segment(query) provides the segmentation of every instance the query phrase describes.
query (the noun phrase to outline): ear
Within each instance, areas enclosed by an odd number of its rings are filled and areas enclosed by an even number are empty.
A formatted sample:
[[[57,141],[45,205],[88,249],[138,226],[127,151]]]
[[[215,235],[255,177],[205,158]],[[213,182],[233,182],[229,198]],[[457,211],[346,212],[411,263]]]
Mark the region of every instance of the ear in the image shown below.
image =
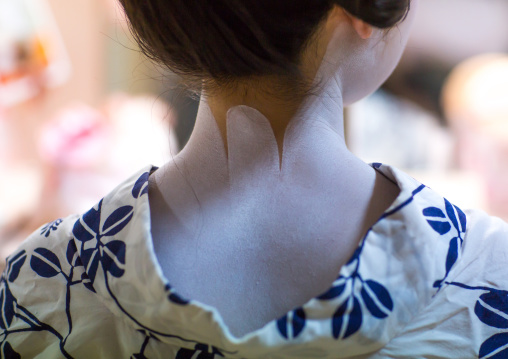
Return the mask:
[[[362,20],[359,19],[348,13],[347,14],[350,19],[352,25],[356,32],[360,37],[361,38],[365,40],[370,38],[372,36],[373,32],[373,26],[370,25]]]
[[[354,16],[341,7],[337,5],[335,5],[327,22],[327,25],[334,27],[339,23],[344,21],[348,21],[351,25],[360,38],[364,40],[371,38],[374,31],[374,27]]]

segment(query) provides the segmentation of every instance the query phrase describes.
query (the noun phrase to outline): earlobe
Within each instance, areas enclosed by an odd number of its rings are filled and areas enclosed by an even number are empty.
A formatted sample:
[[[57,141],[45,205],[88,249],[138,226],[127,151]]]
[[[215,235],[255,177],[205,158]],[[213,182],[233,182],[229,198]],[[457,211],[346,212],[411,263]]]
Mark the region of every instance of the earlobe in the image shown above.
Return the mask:
[[[371,38],[373,34],[374,30],[373,26],[356,17],[352,15],[340,6],[335,6],[334,10],[332,13],[332,17],[341,21],[345,20],[350,22],[352,26],[355,31],[360,37],[360,38],[365,40]]]
[[[357,33],[361,38],[365,40],[370,38],[372,36],[373,32],[373,26],[372,26],[361,20],[357,18],[352,16],[351,19],[353,27]]]

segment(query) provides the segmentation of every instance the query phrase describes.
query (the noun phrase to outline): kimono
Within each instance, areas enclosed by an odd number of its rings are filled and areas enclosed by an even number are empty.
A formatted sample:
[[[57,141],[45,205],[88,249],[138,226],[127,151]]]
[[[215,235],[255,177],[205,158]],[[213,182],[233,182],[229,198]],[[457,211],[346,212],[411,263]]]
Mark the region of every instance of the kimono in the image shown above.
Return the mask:
[[[239,338],[233,336],[215,308],[180,295],[163,274],[154,252],[150,229],[150,214],[148,196],[148,178],[157,168],[149,165],[125,181],[84,214],[70,216],[44,225],[30,236],[8,259],[0,284],[0,357],[5,358],[188,358],[450,358],[508,358],[508,224],[479,210],[463,210],[398,169],[378,163],[371,165],[399,186],[400,195],[369,230],[327,291],[258,329]]]

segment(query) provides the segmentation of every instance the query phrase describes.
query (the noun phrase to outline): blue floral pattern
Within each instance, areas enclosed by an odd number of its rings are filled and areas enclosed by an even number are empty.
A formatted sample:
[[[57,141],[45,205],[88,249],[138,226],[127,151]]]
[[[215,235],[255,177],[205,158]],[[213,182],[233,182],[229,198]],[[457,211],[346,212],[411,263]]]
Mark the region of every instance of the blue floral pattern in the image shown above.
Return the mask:
[[[483,323],[493,328],[504,329],[499,333],[495,334],[486,339],[480,346],[478,354],[478,358],[490,358],[499,359],[508,357],[508,291],[490,287],[478,286],[472,286],[457,282],[447,282],[446,280],[452,268],[457,262],[460,257],[460,253],[464,242],[464,236],[466,232],[467,218],[464,212],[458,207],[452,204],[446,199],[444,199],[444,210],[437,207],[429,207],[423,210],[423,214],[427,219],[428,224],[432,227],[434,231],[444,236],[453,231],[452,237],[450,241],[445,263],[445,273],[444,277],[434,283],[434,287],[441,288],[444,284],[458,287],[472,291],[484,291],[477,300],[474,307],[475,316]]]
[[[183,348],[179,350],[175,358],[176,359],[214,359],[225,358],[221,351],[216,348],[215,347],[203,344],[196,344],[195,349],[187,349]]]
[[[79,241],[81,248],[81,259],[86,270],[89,281],[87,288],[93,291],[93,286],[99,265],[101,265],[104,271],[117,278],[121,277],[124,273],[126,245],[122,240],[108,240],[117,234],[125,228],[132,218],[134,209],[132,206],[123,206],[113,211],[106,219],[101,228],[101,216],[103,200],[98,203],[97,209],[93,208],[89,211],[76,222],[73,229],[74,238]]]
[[[1,344],[2,354],[4,358],[19,358],[21,357],[8,341],[9,337],[17,333],[34,332],[48,332],[55,336],[59,342],[60,351],[65,358],[73,358],[64,348],[66,340],[72,329],[70,326],[69,333],[65,337],[50,325],[41,321],[29,310],[18,303],[18,301],[11,291],[10,285],[14,283],[18,277],[27,257],[27,253],[23,250],[8,259],[8,264],[4,272],[0,281],[0,300],[2,311],[2,316],[0,322],[0,327],[3,331]],[[11,329],[15,317],[25,323],[19,328]],[[48,272],[45,267],[42,272],[46,275],[53,274],[53,269]],[[53,264],[54,257],[50,256],[49,261]]]
[[[394,303],[389,291],[380,283],[376,281],[363,279],[359,272],[361,258],[361,254],[364,244],[360,247],[346,266],[354,266],[353,273],[349,276],[340,276],[329,291],[317,298],[321,300],[333,300],[342,296],[340,303],[332,318],[332,331],[334,339],[345,339],[354,334],[361,328],[363,321],[363,317],[366,312],[378,319],[384,319],[393,311]],[[358,283],[361,290],[358,291]]]
[[[262,357],[267,355],[240,353],[241,344],[232,344],[209,330],[220,326],[210,314],[194,302],[180,296],[170,284],[160,280],[158,288],[143,287],[144,283],[136,283],[143,291],[139,297],[151,299],[152,291],[160,293],[168,318],[151,322],[136,308],[129,305],[133,299],[121,291],[122,286],[135,280],[133,274],[153,264],[138,261],[139,242],[134,246],[127,239],[141,218],[139,208],[147,208],[148,182],[152,169],[137,175],[112,196],[106,197],[79,218],[59,219],[44,226],[33,235],[32,240],[9,257],[0,281],[0,358],[25,358],[27,335],[45,336],[64,358],[75,358],[73,351],[81,329],[77,323],[80,309],[87,308],[85,316],[101,311],[109,316],[104,321],[121,321],[123,330],[132,334],[120,344],[129,346],[126,357],[133,359],[148,359],[170,347],[170,356],[179,359],[193,358],[214,359],[230,357]],[[407,188],[395,203],[367,233],[330,288],[324,293],[267,325],[252,337],[259,347],[266,338],[279,352],[277,357],[293,357],[283,351],[313,340],[314,335],[335,351],[343,345],[365,342],[371,327],[379,325],[376,330],[386,330],[401,318],[400,313],[409,306],[389,277],[383,277],[380,266],[392,263],[379,264],[373,254],[379,255],[381,249],[370,243],[381,234],[375,225],[406,222],[395,234],[405,240],[404,226],[416,226],[414,232],[426,237],[414,239],[416,248],[426,246],[432,249],[429,267],[434,266],[426,285],[433,300],[450,288],[473,293],[470,309],[474,313],[480,326],[493,329],[474,348],[479,358],[508,358],[508,291],[491,284],[474,286],[470,282],[457,280],[455,268],[461,265],[469,222],[465,213],[446,199],[439,197],[426,187],[404,177]],[[24,287],[36,294],[42,291],[51,291],[51,298],[59,298],[52,315],[44,315],[44,310],[28,303]],[[185,320],[188,312],[194,329],[183,333],[169,325],[163,330],[153,323],[174,320]],[[203,323],[207,328],[204,337],[193,335]],[[83,296],[100,299],[76,305]],[[375,168],[389,175],[383,164],[373,164]],[[409,262],[409,258],[402,256],[396,260]]]
[[[453,230],[455,235],[450,239],[448,252],[446,258],[445,269],[445,273],[443,278],[435,281],[434,287],[440,288],[443,282],[447,277],[451,269],[458,259],[463,243],[464,238],[463,237],[466,232],[466,227],[467,221],[464,212],[458,207],[451,204],[445,197],[444,202],[444,210],[437,207],[428,207],[423,210],[423,214],[426,218],[428,223],[436,233],[442,236],[446,235]]]
[[[189,304],[189,301],[183,298],[173,290],[173,289],[169,283],[167,283],[165,287],[165,289],[167,292],[167,296],[170,301],[176,304],[182,305],[186,305]]]
[[[379,282],[372,280],[365,280],[360,273],[360,265],[362,258],[361,256],[368,233],[345,267],[353,267],[352,274],[348,276],[341,275],[327,292],[317,298],[321,300],[334,300],[342,296],[339,306],[333,315],[332,320],[332,334],[335,339],[346,339],[360,330],[363,322],[363,317],[367,313],[378,319],[384,319],[393,311],[394,303],[389,291]],[[360,288],[358,291],[358,283]]]
[[[371,279],[364,279],[360,273],[361,256],[365,246],[370,229],[347,264],[345,269],[353,274],[346,276],[340,275],[329,290],[316,299],[330,301],[343,297],[331,320],[332,328],[332,334],[335,339],[346,339],[359,331],[362,326],[364,315],[369,315],[378,319],[386,319],[394,309],[394,302],[388,290],[380,283]],[[277,327],[280,334],[286,339],[297,338],[305,328],[306,322],[306,315],[303,308],[298,308],[277,320]],[[399,205],[383,214],[379,221],[397,213],[410,204],[414,199],[426,186],[421,185],[412,192],[411,196]],[[374,168],[379,168],[382,164],[374,164]]]
[[[145,352],[150,340],[160,341],[157,338],[147,331],[146,331],[141,330],[137,331],[144,335],[144,339],[140,349],[138,353],[135,353],[131,355],[130,359],[149,359],[145,356]]]
[[[58,219],[54,221],[47,224],[43,226],[40,233],[46,237],[49,237],[52,232],[52,231],[56,231],[58,228],[58,227],[63,221],[62,219]]]
[[[479,349],[479,359],[488,358],[500,359],[508,357],[508,291],[490,287],[478,286],[471,286],[458,282],[447,282],[447,284],[465,289],[471,291],[484,291],[475,303],[474,310],[475,314],[480,321],[490,327],[499,329],[501,331],[486,339],[481,345]]]

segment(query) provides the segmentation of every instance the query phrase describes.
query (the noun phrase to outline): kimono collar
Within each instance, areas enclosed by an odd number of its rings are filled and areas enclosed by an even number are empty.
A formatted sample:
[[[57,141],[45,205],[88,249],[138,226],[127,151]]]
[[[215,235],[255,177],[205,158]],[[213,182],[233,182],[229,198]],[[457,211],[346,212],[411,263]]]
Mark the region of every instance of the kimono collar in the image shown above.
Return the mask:
[[[332,358],[367,355],[380,349],[400,332],[430,301],[460,258],[460,250],[465,232],[466,220],[462,211],[431,190],[397,169],[379,164],[371,165],[397,183],[402,192],[379,220],[369,231],[327,292],[313,299],[260,329],[239,338],[232,337],[216,309],[199,302],[185,299],[178,295],[164,276],[154,254],[150,228],[150,215],[147,189],[149,175],[157,169],[151,166],[140,171],[117,188],[76,222],[73,232],[78,253],[85,266],[90,288],[112,312],[140,331],[161,341],[169,342],[181,347],[194,348],[206,342],[217,354],[240,358],[257,357],[283,358],[312,357]]]

